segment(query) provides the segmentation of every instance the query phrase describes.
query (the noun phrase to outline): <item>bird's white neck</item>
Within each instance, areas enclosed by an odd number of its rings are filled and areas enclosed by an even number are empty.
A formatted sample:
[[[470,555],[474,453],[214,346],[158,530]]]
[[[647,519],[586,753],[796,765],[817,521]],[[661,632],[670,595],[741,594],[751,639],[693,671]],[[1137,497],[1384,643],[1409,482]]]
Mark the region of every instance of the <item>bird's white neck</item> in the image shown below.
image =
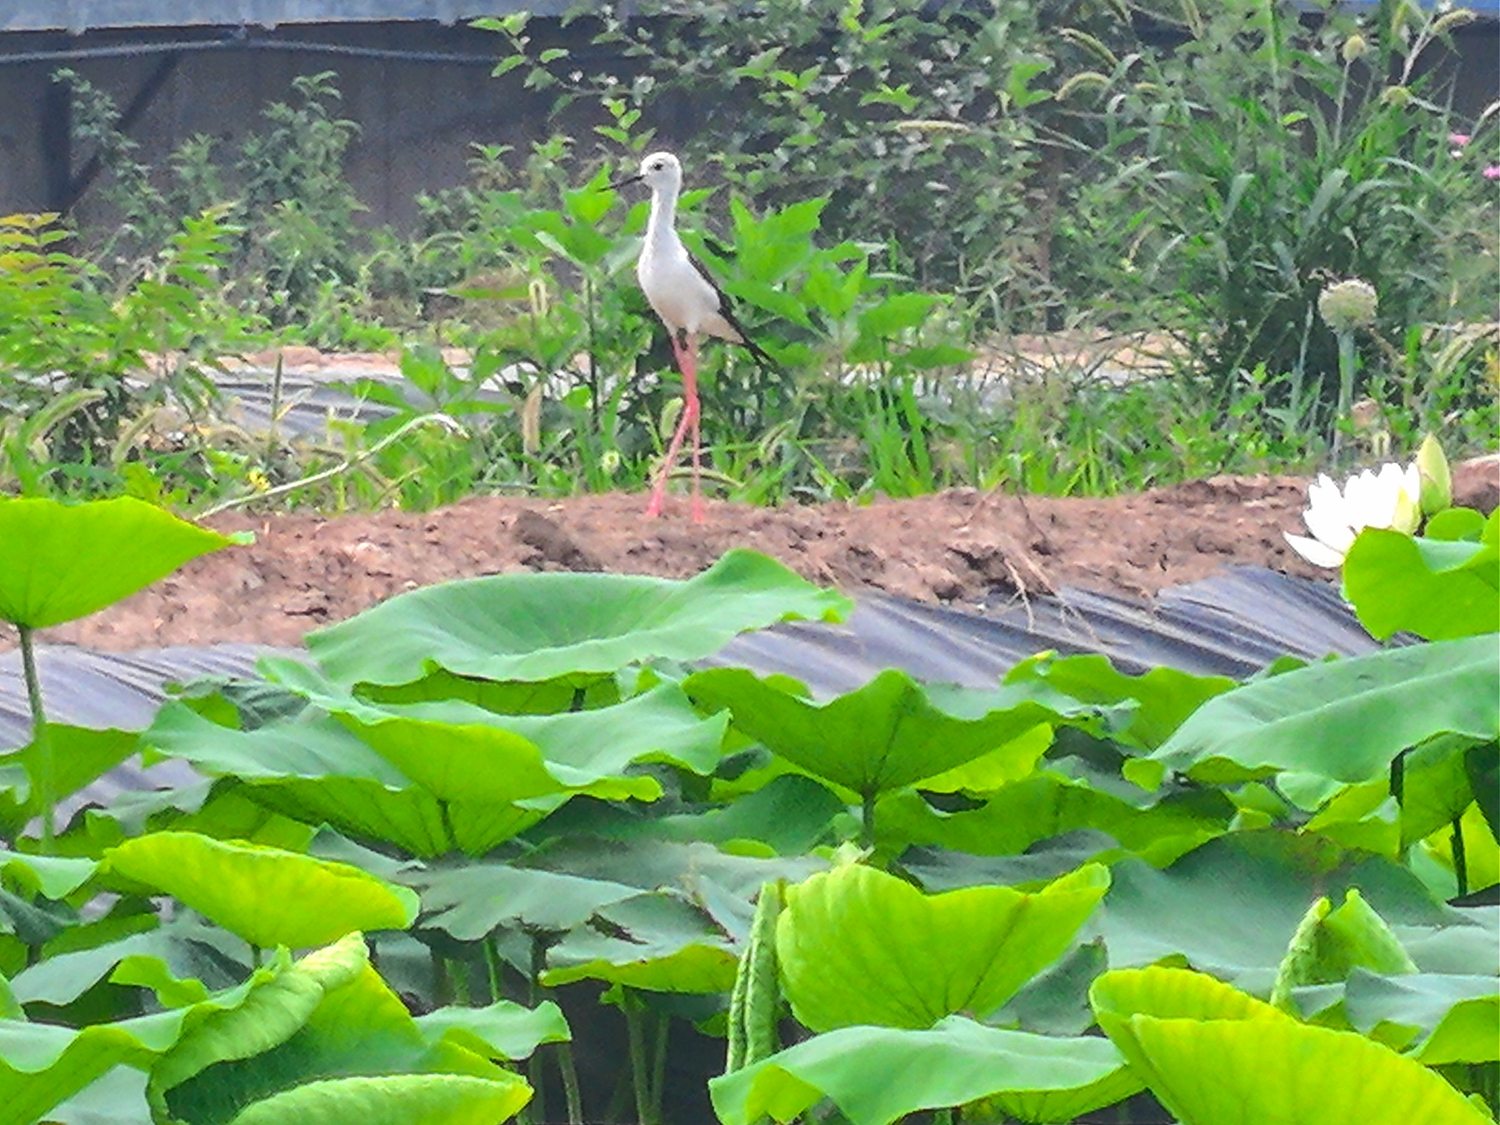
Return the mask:
[[[650,213],[645,238],[647,246],[652,249],[664,250],[677,241],[675,231],[675,213],[678,199],[679,187],[674,184],[669,184],[653,191]]]

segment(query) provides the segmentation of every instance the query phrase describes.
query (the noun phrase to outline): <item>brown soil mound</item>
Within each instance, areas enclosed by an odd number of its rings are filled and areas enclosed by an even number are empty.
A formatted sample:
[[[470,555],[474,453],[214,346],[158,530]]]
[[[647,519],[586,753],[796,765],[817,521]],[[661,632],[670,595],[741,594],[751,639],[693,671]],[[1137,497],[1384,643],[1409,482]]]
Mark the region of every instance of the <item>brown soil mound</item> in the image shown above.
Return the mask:
[[[1301,531],[1306,481],[1287,477],[1220,477],[1111,499],[1028,498],[961,490],[913,500],[766,509],[709,501],[705,524],[691,523],[686,500],[674,499],[661,519],[646,520],[642,496],[610,494],[558,501],[481,496],[427,514],[392,511],[334,517],[299,514],[227,515],[209,521],[220,530],[253,530],[257,542],[198,559],[147,590],[95,616],[47,632],[42,639],[113,649],[232,641],[295,645],[308,630],[343,619],[403,590],[449,579],[520,570],[606,571],[684,577],[698,572],[731,547],[750,547],[777,558],[812,581],[854,591],[871,588],[921,600],[964,604],[993,603],[1070,586],[1138,596],[1208,576],[1228,564],[1253,563],[1305,576],[1325,576],[1290,551],[1280,533]],[[1492,510],[1500,496],[1494,461],[1458,473],[1459,500]]]

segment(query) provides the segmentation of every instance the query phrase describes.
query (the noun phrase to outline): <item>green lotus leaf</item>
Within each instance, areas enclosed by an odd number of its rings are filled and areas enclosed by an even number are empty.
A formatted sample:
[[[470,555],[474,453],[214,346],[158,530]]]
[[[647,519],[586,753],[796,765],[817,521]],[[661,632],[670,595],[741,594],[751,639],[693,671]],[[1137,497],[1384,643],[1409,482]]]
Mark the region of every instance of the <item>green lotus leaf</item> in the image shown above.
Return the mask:
[[[640,894],[640,888],[604,880],[515,867],[504,864],[475,863],[423,873],[412,881],[420,889],[425,926],[442,929],[461,941],[476,941],[502,927],[519,925],[534,930],[560,932],[577,928],[600,909]]]
[[[184,758],[206,773],[238,777],[258,804],[312,825],[326,822],[358,837],[391,842],[420,857],[439,856],[457,847],[478,855],[539,820],[547,811],[483,802],[455,802],[444,805],[342,724],[322,715],[240,731],[211,722],[180,703],[166,703],[144,739],[159,751]]]
[[[1476,1125],[1489,1119],[1434,1072],[1358,1034],[1306,1025],[1205,975],[1177,968],[1110,971],[1094,982],[1091,993],[1099,1024],[1160,1101],[1184,1125],[1261,1125],[1269,1121],[1306,1125],[1348,1121],[1369,1125]]]
[[[1345,986],[1343,1011],[1352,1028],[1382,1041],[1404,1046],[1408,1053],[1426,1065],[1491,1062],[1500,1057],[1500,981],[1493,975],[1456,975],[1425,973],[1387,977],[1356,968]]]
[[[48,1111],[45,1120],[63,1125],[154,1125],[146,1095],[147,1074],[129,1066],[117,1066],[66,1101]]]
[[[726,992],[732,987],[737,968],[737,954],[721,930],[698,908],[673,894],[643,894],[599,910],[596,916],[603,926],[576,929],[548,950],[548,968],[540,980],[550,987],[585,979],[599,980],[647,991],[699,994]]]
[[[236,1006],[212,1012],[188,1030],[152,1067],[151,1088],[158,1096],[171,1091],[219,1063],[248,1059],[284,1044],[307,1024],[326,996],[356,980],[369,968],[368,952],[362,935],[355,933],[292,962],[284,950],[280,950],[268,973],[258,972],[252,979],[258,985]]]
[[[50,857],[26,854],[0,849],[0,870],[22,888],[53,900],[63,899],[88,882],[97,869],[97,864],[88,858]]]
[[[1472,973],[1493,971],[1495,932],[1480,919],[1436,902],[1410,870],[1382,858],[1347,853],[1323,840],[1275,830],[1236,833],[1213,840],[1161,870],[1131,858],[1111,867],[1113,882],[1098,918],[1113,967],[1143,966],[1167,959],[1179,960],[1260,994],[1267,994],[1307,907],[1323,894],[1340,897],[1353,886],[1390,927],[1417,965],[1423,969]]]
[[[139,732],[110,729],[99,730],[56,723],[47,723],[47,735],[51,753],[53,798],[58,799],[76,792],[125,760],[139,747]],[[43,809],[38,782],[40,764],[37,744],[33,744],[0,756],[0,771],[8,775],[12,766],[24,774],[25,782],[0,793],[0,822],[11,836],[19,835],[24,826]]]
[[[105,852],[104,869],[169,894],[255,946],[303,948],[327,944],[354,931],[407,927],[415,916],[418,904],[415,894],[351,867],[273,848],[214,840],[194,833],[160,832],[125,842]]]
[[[731,710],[734,727],[803,769],[861,795],[872,796],[942,774],[1009,745],[1014,756],[1007,776],[1018,777],[1028,773],[1039,755],[1034,744],[1018,737],[1039,725],[1091,712],[1081,704],[1072,705],[1067,716],[1036,700],[1023,688],[968,693],[968,704],[978,713],[970,718],[953,712],[959,698],[951,692],[938,694],[946,706],[941,709],[929,698],[929,691],[901,671],[885,670],[861,688],[822,705],[796,696],[744,669],[721,668],[696,673],[683,682],[683,689],[701,708]]]
[[[29,1123],[45,1118],[49,1111],[90,1086],[120,1064],[146,1067],[174,1041],[181,1024],[179,1013],[163,1013],[115,1024],[98,1024],[81,1030],[14,1019],[0,1020],[0,1100],[6,1120]]]
[[[1481,741],[1494,740],[1500,732],[1500,694],[1493,690],[1500,677],[1500,648],[1491,636],[1411,646],[1314,665],[1243,686],[1206,702],[1151,757],[1165,766],[1210,781],[1278,770],[1302,771],[1356,784],[1384,776],[1397,753],[1439,735],[1454,734]]]
[[[936,810],[917,794],[897,793],[879,804],[877,818],[883,838],[919,845],[936,845],[974,855],[1017,855],[1043,840],[1087,828],[1103,832],[1154,863],[1166,863],[1228,830],[1235,808],[1220,794],[1189,794],[1179,799],[1169,798],[1147,808],[1138,808],[1116,796],[1046,770],[987,794],[984,805],[947,814]]]
[[[1170,667],[1158,667],[1136,677],[1118,671],[1107,657],[1095,653],[1063,657],[1044,655],[1023,661],[1004,676],[1007,685],[1038,681],[1085,703],[1106,706],[1134,700],[1137,707],[1127,724],[1114,737],[1146,750],[1156,749],[1204,702],[1237,686],[1229,677],[1192,675]]]
[[[344,683],[407,684],[439,669],[494,680],[543,681],[566,675],[611,673],[635,662],[657,658],[687,661],[709,655],[738,633],[790,618],[841,620],[853,607],[846,597],[810,585],[770,558],[750,551],[733,549],[706,571],[687,582],[625,575],[548,573],[503,575],[443,584],[400,595],[348,621],[308,634],[307,647],[330,676]]]
[[[643,761],[669,761],[706,775],[717,765],[727,721],[724,717],[705,719],[698,715],[676,685],[664,684],[618,705],[594,710],[538,716],[499,716],[461,700],[379,709],[348,700],[344,705],[319,699],[367,743],[409,777],[444,801],[511,802],[568,791],[585,793],[607,799],[655,799],[661,788],[652,778],[624,776],[629,766]]]
[[[526,1059],[543,1043],[571,1041],[570,1027],[560,1008],[550,1001],[543,1002],[533,1009],[502,999],[484,1008],[446,1007],[415,1018],[415,1024],[429,1042],[451,1039],[476,1054],[510,1060]]]
[[[70,505],[48,499],[0,498],[0,620],[32,628],[44,628],[89,615],[144,588],[193,558],[248,540],[243,537],[227,537],[185,522],[157,507],[132,498],[121,498]]]
[[[1485,526],[1482,542],[1442,541],[1415,537],[1391,530],[1371,528],[1362,531],[1346,555],[1342,572],[1344,591],[1366,629],[1380,640],[1404,629],[1429,640],[1445,640],[1500,630],[1500,550],[1496,537],[1497,517],[1492,514]]]
[[[518,1077],[483,1078],[457,1074],[424,1074],[323,1079],[284,1091],[250,1106],[232,1119],[231,1125],[286,1125],[289,1121],[302,1125],[493,1125],[518,1113],[531,1099],[532,1088]]]
[[[188,919],[176,919],[164,925],[92,947],[53,954],[17,973],[12,983],[17,998],[23,1003],[41,1002],[66,1006],[104,978],[120,984],[138,984],[153,988],[164,1006],[180,1007],[205,998],[205,988],[226,987],[239,977],[240,961],[245,952],[242,943],[224,930]]]
[[[1053,1038],[987,1027],[954,1015],[925,1030],[854,1026],[816,1036],[756,1064],[710,1081],[712,1104],[724,1125],[750,1125],[767,1117],[789,1123],[826,1096],[853,1125],[889,1125],[908,1114],[1010,1094],[1014,1098],[1001,1103],[1006,1111],[1028,1122],[1060,1122],[1128,1097],[1142,1087],[1123,1067],[1118,1051],[1099,1038]],[[1066,1101],[1077,1107],[1062,1117]]]
[[[778,921],[777,950],[785,994],[798,1021],[818,1032],[858,1024],[921,1029],[952,1013],[968,1012],[981,1017],[995,1011],[1036,974],[1063,954],[1110,884],[1108,869],[1091,864],[1031,894],[1004,887],[976,887],[928,896],[902,880],[861,865],[846,865],[786,889],[786,908]]]

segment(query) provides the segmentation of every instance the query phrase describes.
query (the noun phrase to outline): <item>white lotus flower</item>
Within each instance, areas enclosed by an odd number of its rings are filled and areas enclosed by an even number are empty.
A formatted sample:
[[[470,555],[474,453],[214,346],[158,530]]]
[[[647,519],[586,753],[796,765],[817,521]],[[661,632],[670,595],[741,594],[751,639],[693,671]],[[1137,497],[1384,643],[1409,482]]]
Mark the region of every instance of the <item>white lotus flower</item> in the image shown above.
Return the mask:
[[[1342,489],[1328,476],[1321,474],[1308,490],[1309,507],[1304,511],[1304,521],[1313,538],[1282,533],[1289,545],[1314,566],[1339,568],[1358,534],[1367,527],[1397,530],[1405,534],[1415,533],[1420,520],[1421,477],[1416,463],[1403,467],[1387,462],[1378,471],[1366,470],[1351,478]]]

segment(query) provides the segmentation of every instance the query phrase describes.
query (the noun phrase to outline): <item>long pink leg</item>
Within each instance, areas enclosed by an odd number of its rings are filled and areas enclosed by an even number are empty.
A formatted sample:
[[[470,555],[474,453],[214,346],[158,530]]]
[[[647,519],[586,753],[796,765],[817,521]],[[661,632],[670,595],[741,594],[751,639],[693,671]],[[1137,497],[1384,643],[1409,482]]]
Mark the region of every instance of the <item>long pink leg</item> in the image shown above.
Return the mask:
[[[693,421],[697,409],[696,370],[693,354],[695,346],[685,349],[679,346],[675,333],[669,333],[671,344],[679,369],[683,376],[685,390],[683,411],[667,451],[652,492],[646,512],[648,518],[660,516],[663,509],[666,485],[679,453],[689,426]]]
[[[701,436],[700,431],[701,407],[697,389],[696,371],[698,357],[697,336],[689,335],[687,349],[688,362],[684,370],[685,394],[685,413],[690,415],[693,441],[692,458],[693,462],[692,485],[692,518],[695,523],[704,523],[705,515],[701,492]]]

